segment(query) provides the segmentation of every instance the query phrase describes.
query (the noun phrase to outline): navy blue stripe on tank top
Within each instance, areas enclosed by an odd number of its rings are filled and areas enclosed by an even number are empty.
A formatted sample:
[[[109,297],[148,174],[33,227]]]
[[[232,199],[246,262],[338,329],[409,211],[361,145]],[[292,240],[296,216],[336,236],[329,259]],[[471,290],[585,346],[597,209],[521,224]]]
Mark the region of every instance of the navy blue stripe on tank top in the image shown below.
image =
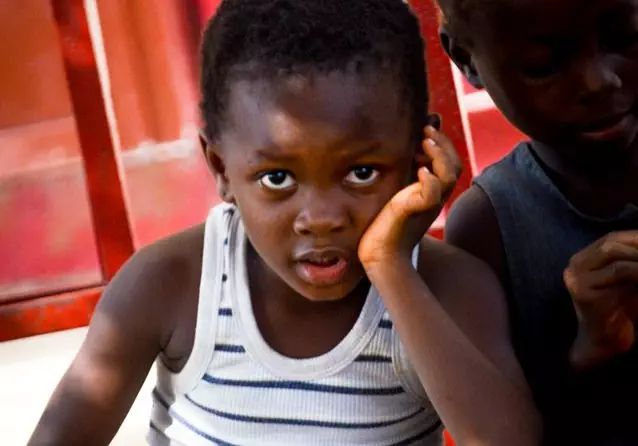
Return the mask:
[[[359,355],[355,360],[355,362],[372,363],[392,363],[392,358],[390,357],[378,355]]]
[[[216,352],[237,353],[245,353],[245,350],[243,346],[239,345],[220,344],[216,344],[214,349]]]
[[[403,394],[406,391],[401,387],[377,388],[359,388],[340,386],[322,385],[299,381],[258,381],[236,380],[217,378],[205,373],[203,378],[205,382],[215,385],[269,389],[296,390],[312,392],[328,393],[352,395],[365,395],[378,396]]]
[[[418,409],[409,415],[389,421],[370,423],[358,423],[334,422],[315,420],[280,418],[276,418],[256,417],[229,413],[217,410],[203,405],[193,400],[190,396],[186,395],[187,399],[196,406],[203,410],[216,416],[240,422],[264,424],[271,424],[295,426],[302,426],[339,429],[370,429],[386,427],[398,424],[411,419],[424,412],[423,408]]]
[[[385,329],[391,329],[393,328],[393,324],[392,321],[383,319],[379,322],[379,327]]]
[[[162,397],[155,389],[152,394],[154,400],[158,402],[172,417],[183,425],[187,428],[201,437],[219,446],[240,446],[235,444],[226,442],[209,434],[198,428],[189,422],[183,417],[174,411],[167,402]],[[150,426],[159,431],[159,429],[153,424]]]
[[[424,439],[428,436],[434,433],[438,430],[443,426],[441,421],[438,421],[431,426],[427,429],[420,433],[414,436],[396,443],[389,446],[407,446],[411,445],[420,440]]]
[[[218,315],[224,317],[231,317],[233,316],[233,312],[231,308],[222,308],[218,310]]]

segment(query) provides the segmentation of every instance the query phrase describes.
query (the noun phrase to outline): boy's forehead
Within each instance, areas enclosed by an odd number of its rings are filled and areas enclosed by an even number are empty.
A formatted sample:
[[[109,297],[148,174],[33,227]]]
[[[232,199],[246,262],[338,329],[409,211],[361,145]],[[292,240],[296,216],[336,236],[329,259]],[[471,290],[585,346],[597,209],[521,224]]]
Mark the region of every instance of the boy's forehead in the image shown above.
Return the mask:
[[[353,73],[336,71],[327,73],[291,74],[277,77],[235,81],[231,87],[230,105],[241,106],[251,103],[258,103],[262,106],[270,105],[294,110],[301,105],[300,109],[295,111],[302,114],[306,111],[328,111],[332,114],[340,110],[365,109],[371,105],[377,105],[387,107],[391,105],[397,106],[399,102],[400,89],[393,75],[382,73]]]
[[[308,132],[320,133],[327,138],[331,132],[335,138],[367,138],[372,133],[394,133],[391,137],[396,138],[398,131],[410,134],[410,128],[404,115],[407,109],[393,76],[362,76],[358,74],[329,73],[309,76],[293,75],[275,79],[240,80],[233,83],[229,96],[227,122],[228,131],[236,138],[254,141],[263,141],[258,144],[292,145],[293,141],[307,136]],[[271,141],[275,137],[282,141]]]
[[[586,23],[596,24],[607,19],[615,20],[624,15],[630,14],[638,9],[638,0],[492,0],[492,5],[485,11],[491,16],[490,25],[501,24],[495,28],[508,30],[518,33],[560,33],[567,32],[575,26]]]

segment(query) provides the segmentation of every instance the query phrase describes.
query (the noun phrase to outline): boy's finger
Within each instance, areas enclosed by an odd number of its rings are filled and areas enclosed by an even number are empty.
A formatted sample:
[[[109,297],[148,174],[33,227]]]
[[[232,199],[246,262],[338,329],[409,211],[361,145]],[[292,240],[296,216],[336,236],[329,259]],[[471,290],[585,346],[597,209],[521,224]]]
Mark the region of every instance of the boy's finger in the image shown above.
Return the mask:
[[[602,267],[586,271],[578,271],[574,268],[567,268],[564,275],[566,287],[574,294],[579,295],[586,293],[588,289],[601,290],[626,286],[636,286],[638,283],[638,262],[634,261],[621,260],[617,260]]]
[[[434,140],[434,142],[443,147],[454,149],[454,145],[448,137],[441,131],[432,126],[426,126],[424,130],[424,137]]]
[[[438,141],[432,138],[426,138],[423,142],[423,149],[425,153],[432,161],[432,172],[443,184],[443,189],[445,193],[451,192],[459,177],[462,170],[462,164],[453,146],[446,137],[441,137]],[[440,142],[445,138],[446,141]]]
[[[623,261],[621,260],[610,263],[600,270],[594,271],[598,275],[596,285],[603,288],[612,286],[616,287],[625,285],[630,286],[638,284],[638,261]]]
[[[420,201],[420,183],[413,183],[396,194],[383,208],[377,216],[366,234],[373,233],[376,239],[393,240],[399,237],[405,221],[412,213],[411,209]]]
[[[420,185],[420,202],[414,212],[421,212],[434,209],[442,204],[444,196],[444,186],[438,177],[432,174],[426,167],[421,167],[418,172],[418,176]]]
[[[431,210],[437,209],[443,201],[442,188],[441,181],[435,176],[431,174],[427,168],[423,167],[418,170],[419,181],[410,185],[397,193],[382,211],[379,217],[385,221],[390,221],[395,225],[414,214]]]
[[[625,320],[611,342],[603,343],[606,345],[595,345],[589,334],[580,329],[570,353],[570,363],[577,369],[587,369],[603,362],[616,354],[625,352],[630,349],[634,342],[634,328],[631,321]]]
[[[615,232],[610,234],[602,240],[618,243],[632,247],[638,250],[638,231],[634,230],[632,231],[625,231]]]
[[[638,232],[632,231],[633,232],[613,233],[603,238],[573,256],[571,263],[575,269],[586,270],[592,270],[599,269],[618,261],[631,261],[638,262]]]

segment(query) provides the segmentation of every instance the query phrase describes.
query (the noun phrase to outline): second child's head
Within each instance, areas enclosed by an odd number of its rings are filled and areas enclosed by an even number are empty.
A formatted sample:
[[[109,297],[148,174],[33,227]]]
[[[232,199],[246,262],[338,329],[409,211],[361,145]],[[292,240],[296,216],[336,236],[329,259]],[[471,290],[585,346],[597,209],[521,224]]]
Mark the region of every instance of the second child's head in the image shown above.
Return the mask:
[[[499,108],[514,124],[531,137],[551,146],[560,160],[572,164],[606,166],[613,171],[638,153],[638,0],[439,0],[449,36],[444,40],[452,57],[470,79],[485,86]]]
[[[364,231],[392,196],[415,179],[415,155],[420,146],[427,114],[427,89],[423,44],[417,19],[402,0],[223,0],[203,36],[201,85],[207,156],[214,172],[221,198],[238,206],[249,240],[268,270],[300,295],[315,301],[337,300],[351,293],[364,274],[357,257],[357,245]]]

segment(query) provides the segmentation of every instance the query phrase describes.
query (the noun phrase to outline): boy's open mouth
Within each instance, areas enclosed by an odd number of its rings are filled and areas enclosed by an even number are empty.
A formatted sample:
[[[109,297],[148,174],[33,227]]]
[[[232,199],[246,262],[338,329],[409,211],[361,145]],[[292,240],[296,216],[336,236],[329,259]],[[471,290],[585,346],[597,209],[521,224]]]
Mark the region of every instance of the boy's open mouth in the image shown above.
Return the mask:
[[[341,282],[347,270],[348,262],[344,253],[339,250],[330,249],[332,250],[317,250],[309,251],[297,257],[297,265],[296,269],[299,276],[306,282],[314,286],[326,286],[335,285]]]
[[[329,267],[334,265],[338,263],[339,261],[339,257],[334,256],[336,257],[332,257],[323,259],[316,260],[316,261],[312,260],[302,261],[304,262],[311,265],[319,267]]]
[[[629,129],[633,124],[633,116],[630,110],[622,114],[612,116],[592,122],[583,128],[582,135],[587,139],[598,141],[608,141],[617,139],[629,130]]]

